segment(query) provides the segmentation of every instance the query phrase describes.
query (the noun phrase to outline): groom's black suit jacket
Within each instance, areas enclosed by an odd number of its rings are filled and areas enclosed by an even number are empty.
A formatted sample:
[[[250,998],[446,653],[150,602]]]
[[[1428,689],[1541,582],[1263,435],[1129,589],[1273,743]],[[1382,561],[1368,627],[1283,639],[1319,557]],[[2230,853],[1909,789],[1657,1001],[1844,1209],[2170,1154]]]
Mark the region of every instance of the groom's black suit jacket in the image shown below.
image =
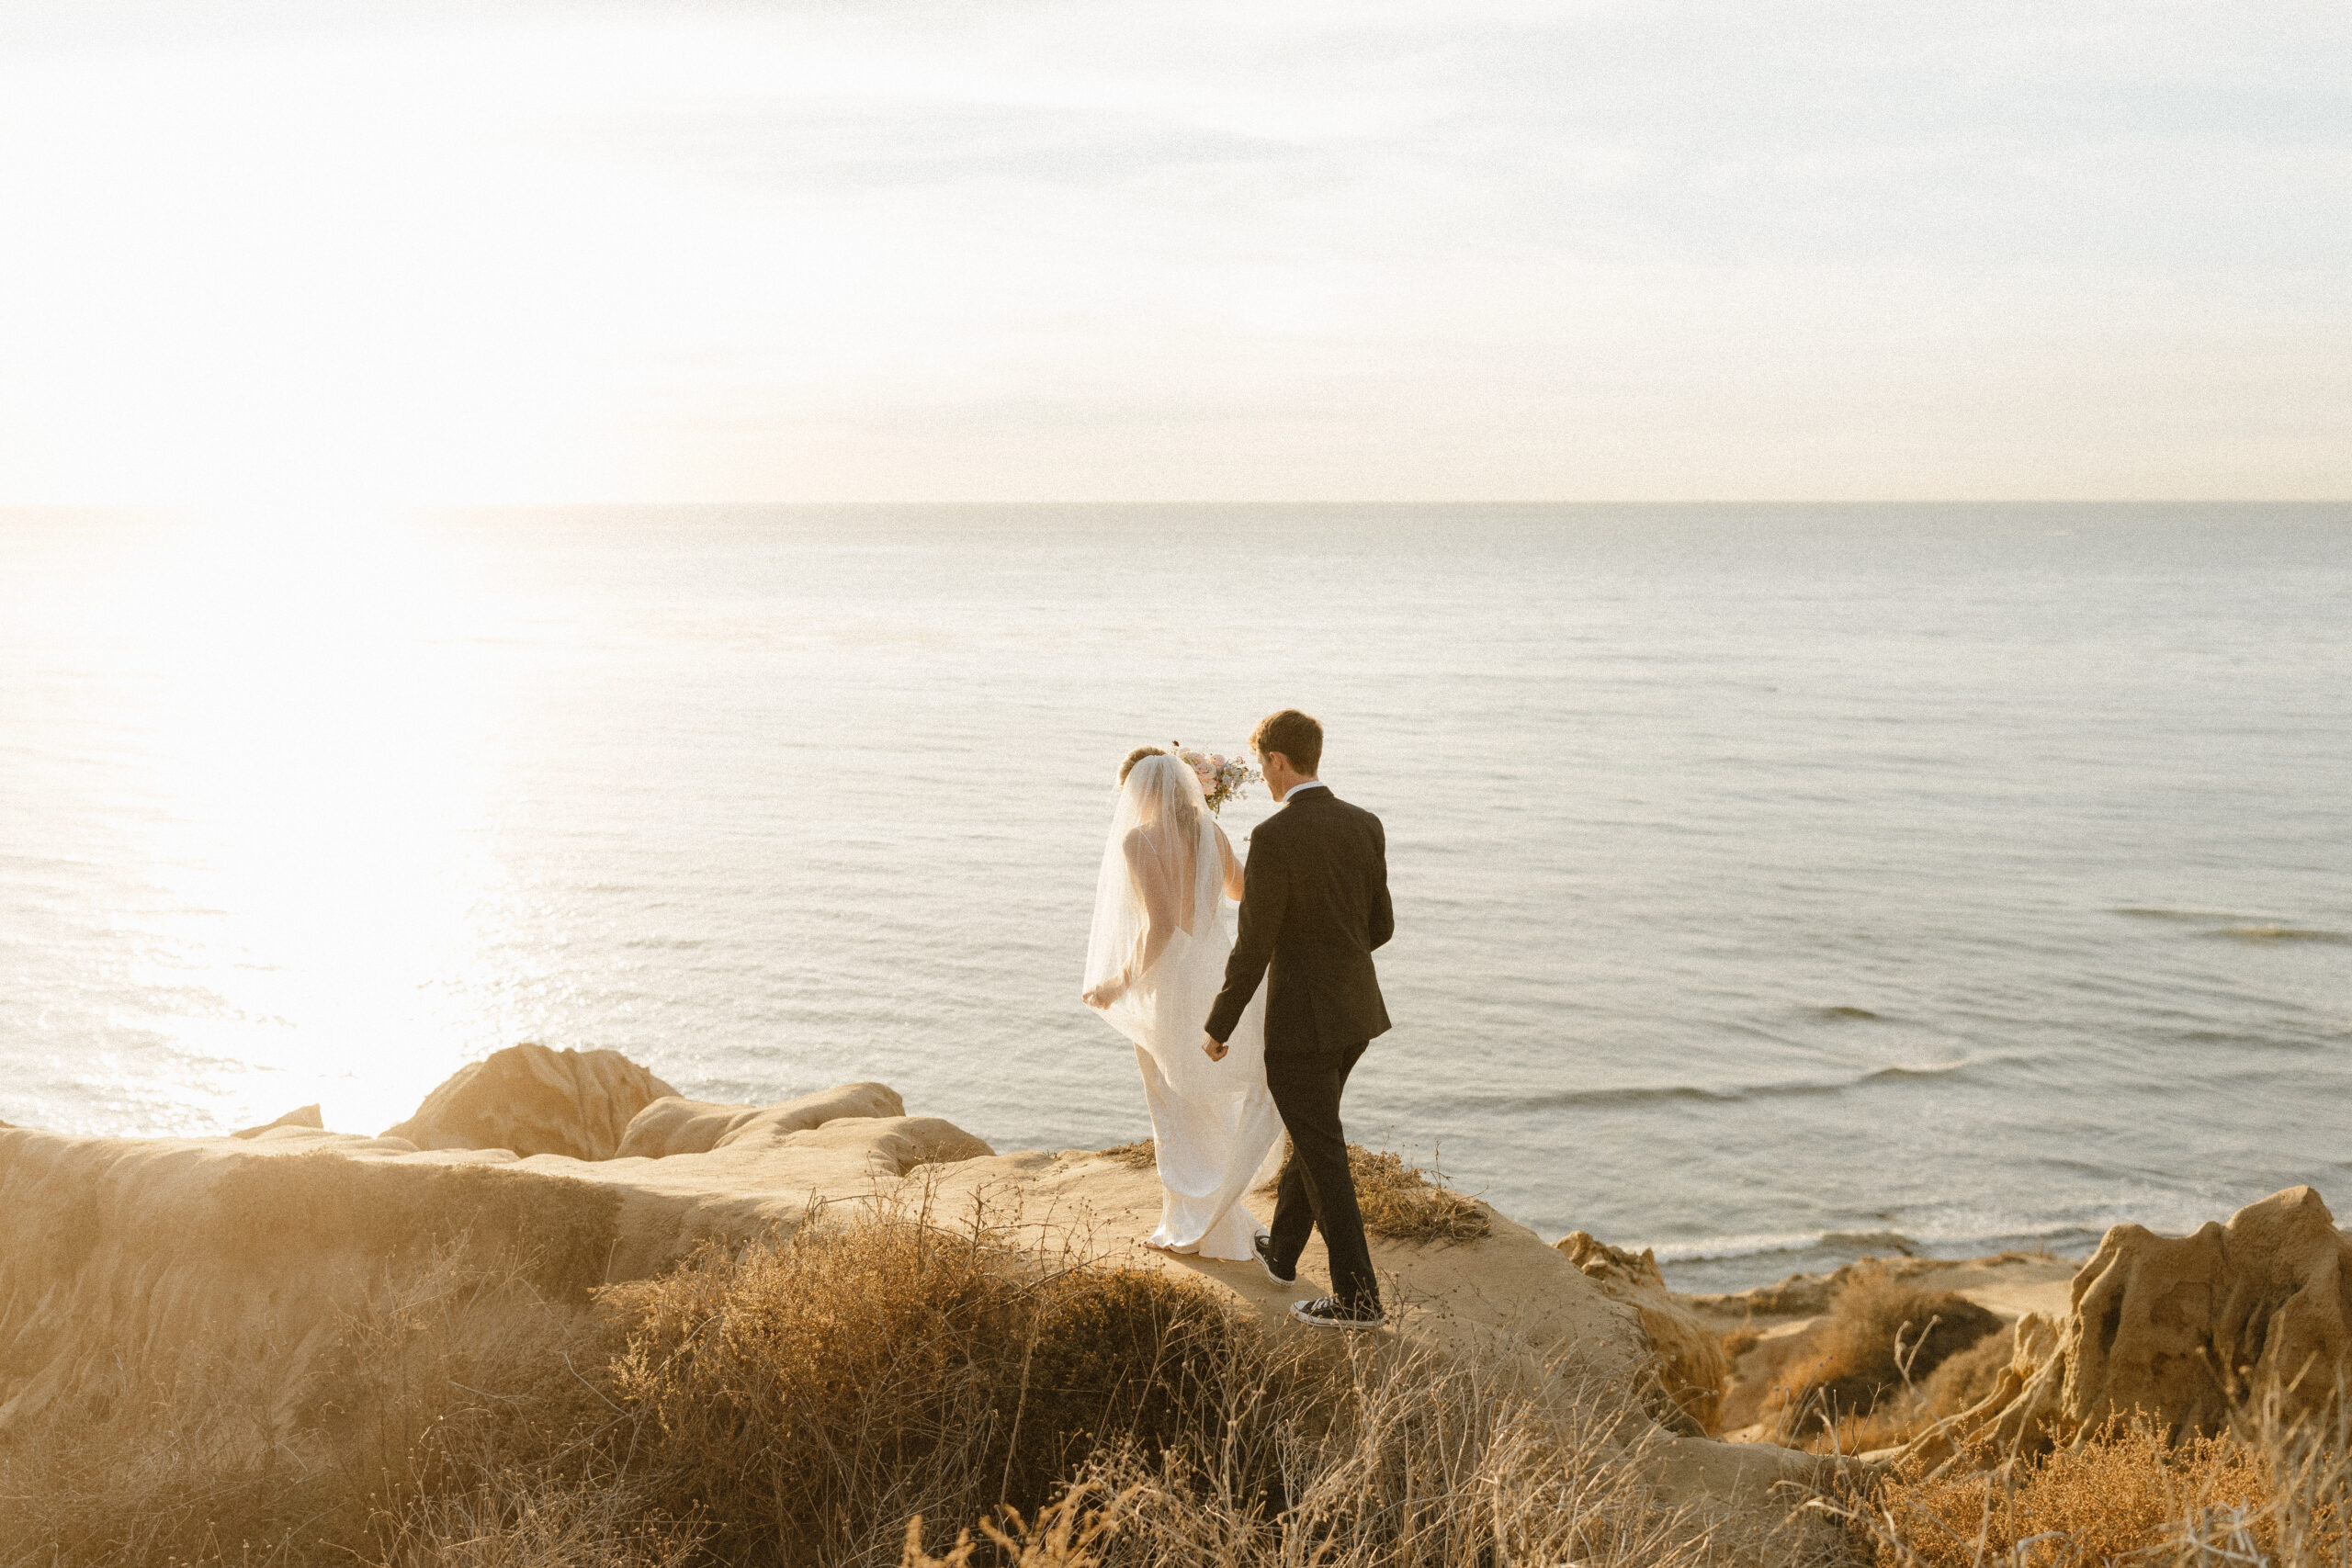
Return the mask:
[[[1250,999],[1270,970],[1265,1037],[1270,1055],[1340,1049],[1365,1042],[1390,1028],[1371,954],[1393,934],[1394,919],[1385,877],[1384,829],[1375,816],[1318,787],[1293,793],[1287,804],[1251,833],[1237,941],[1205,1032],[1221,1042],[1228,1040]]]

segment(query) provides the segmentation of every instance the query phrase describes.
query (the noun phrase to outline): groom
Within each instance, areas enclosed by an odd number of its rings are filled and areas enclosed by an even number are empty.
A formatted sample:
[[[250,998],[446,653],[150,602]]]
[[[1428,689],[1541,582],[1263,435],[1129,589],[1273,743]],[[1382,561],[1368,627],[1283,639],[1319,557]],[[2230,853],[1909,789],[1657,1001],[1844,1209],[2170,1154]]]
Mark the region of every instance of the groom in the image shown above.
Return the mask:
[[[1286,709],[1262,719],[1250,739],[1271,793],[1284,807],[1252,832],[1238,935],[1202,1046],[1212,1060],[1221,1059],[1242,1012],[1270,969],[1265,1023],[1265,1080],[1291,1138],[1270,1235],[1257,1241],[1259,1259],[1277,1283],[1291,1284],[1311,1229],[1320,1227],[1328,1250],[1334,1295],[1294,1303],[1293,1316],[1311,1325],[1346,1329],[1377,1327],[1384,1320],[1339,1116],[1347,1077],[1371,1040],[1390,1028],[1371,956],[1394,932],[1382,825],[1374,814],[1338,799],[1316,776],[1322,747],[1322,727],[1305,713]]]

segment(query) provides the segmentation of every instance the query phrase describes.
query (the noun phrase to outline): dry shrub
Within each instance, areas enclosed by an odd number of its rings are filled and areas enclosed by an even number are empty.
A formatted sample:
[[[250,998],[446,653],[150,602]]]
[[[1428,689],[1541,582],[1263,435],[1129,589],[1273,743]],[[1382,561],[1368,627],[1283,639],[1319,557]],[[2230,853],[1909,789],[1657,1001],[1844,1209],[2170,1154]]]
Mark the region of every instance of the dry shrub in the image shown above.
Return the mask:
[[[1418,1242],[1439,1241],[1459,1243],[1481,1239],[1491,1233],[1491,1216],[1481,1203],[1442,1187],[1395,1153],[1372,1154],[1356,1145],[1349,1145],[1350,1164],[1367,1232],[1385,1238]]]
[[[1985,1336],[1971,1346],[1951,1355],[1926,1375],[1919,1391],[1927,1413],[1939,1416],[1958,1416],[1994,1393],[2000,1373],[2012,1362],[2017,1346],[2013,1325]]]
[[[1100,1150],[1102,1156],[1132,1169],[1156,1169],[1156,1140],[1148,1138]]]
[[[975,1541],[969,1530],[963,1531],[944,1556],[933,1556],[923,1550],[922,1518],[909,1519],[902,1548],[901,1568],[968,1568],[976,1555],[1020,1568],[1095,1568],[1102,1562],[1104,1545],[1119,1527],[1125,1497],[1096,1504],[1091,1486],[1071,1487],[1059,1501],[1028,1519],[1009,1505],[980,1523],[981,1540]]]
[[[1013,1225],[980,1216],[955,1233],[887,1206],[803,1227],[786,1240],[734,1253],[710,1247],[662,1279],[614,1288],[605,1299],[628,1325],[615,1396],[648,1417],[641,1456],[660,1505],[673,1516],[707,1520],[723,1554],[783,1538],[826,1557],[849,1557],[917,1512],[966,1517],[998,1504],[1037,1508],[1104,1443],[1157,1449],[1208,1435],[1216,1391],[1237,1350],[1238,1323],[1204,1287],[1166,1273],[1078,1264],[1045,1270],[1015,1250]]]
[[[2225,1562],[2203,1553],[2231,1548],[2235,1536],[2260,1555],[2238,1561],[2279,1562],[2269,1464],[2260,1445],[2233,1435],[2171,1439],[2160,1424],[2137,1416],[2077,1446],[2020,1460],[2008,1469],[1955,1470],[1937,1478],[1900,1472],[1883,1485],[1867,1527],[1880,1568],[1975,1568],[1989,1562],[2026,1568],[2074,1568],[2125,1560],[2151,1563]]]
[[[1451,1568],[1460,1564],[1559,1563],[1591,1568],[1748,1568],[1811,1562],[1800,1540],[1719,1542],[1702,1519],[1660,1503],[1652,1486],[1655,1429],[1622,1391],[1529,1374],[1528,1359],[1510,1353],[1461,1358],[1363,1340],[1337,1348],[1313,1404],[1270,1398],[1246,1383],[1228,1384],[1222,1442],[1215,1448],[1147,1452],[1132,1447],[1101,1450],[1048,1517],[1025,1532],[980,1527],[1007,1561],[1049,1568],[1097,1563],[1175,1568]],[[1278,1458],[1285,1494],[1278,1503],[1249,1482],[1269,1453]],[[963,1568],[965,1557],[927,1557],[910,1543],[901,1568]]]
[[[468,1492],[427,1498],[393,1524],[374,1568],[690,1568],[704,1561],[702,1530],[647,1517],[641,1499],[628,1487],[603,1486],[578,1482],[515,1487],[508,1477],[494,1477]]]
[[[2017,1456],[1991,1450],[1966,1450],[1941,1467],[1907,1460],[1844,1512],[1858,1542],[1881,1568],[1971,1568],[1996,1563],[2021,1568],[2086,1568],[2111,1563],[2144,1568],[2345,1568],[2352,1563],[2352,1418],[2339,1404],[2327,1418],[2284,1415],[2275,1391],[2264,1404],[2241,1408],[2231,1431],[2207,1434],[2177,1431],[2144,1411],[2118,1416],[2070,1445]]]
[[[1975,1345],[2002,1326],[1998,1315],[1956,1293],[1921,1291],[1878,1270],[1859,1275],[1840,1289],[1832,1302],[1832,1318],[1820,1350],[1787,1370],[1771,1397],[1784,1431],[1815,1432],[1836,1427],[1842,1419],[1873,1415],[1884,1400],[1902,1393],[1909,1384],[1928,1378],[1948,1359]]]

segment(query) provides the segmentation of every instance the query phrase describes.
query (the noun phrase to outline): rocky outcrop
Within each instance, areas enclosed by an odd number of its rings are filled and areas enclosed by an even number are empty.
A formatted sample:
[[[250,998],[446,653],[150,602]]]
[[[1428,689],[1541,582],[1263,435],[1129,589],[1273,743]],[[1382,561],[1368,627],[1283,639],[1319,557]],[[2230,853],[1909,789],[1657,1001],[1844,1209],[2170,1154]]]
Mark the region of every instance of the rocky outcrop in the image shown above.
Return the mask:
[[[0,1437],[125,1376],[169,1376],[157,1355],[234,1356],[252,1369],[254,1400],[292,1420],[356,1323],[438,1322],[402,1304],[456,1270],[470,1301],[478,1280],[515,1281],[535,1312],[588,1314],[594,1289],[659,1274],[698,1248],[786,1234],[827,1207],[888,1201],[996,1235],[1041,1257],[1091,1256],[1186,1276],[1272,1334],[1301,1334],[1288,1308],[1329,1278],[1320,1242],[1309,1245],[1296,1286],[1276,1286],[1255,1266],[1148,1252],[1162,1199],[1156,1173],[1088,1152],[1003,1154],[940,1118],[911,1116],[884,1085],[851,1084],[764,1108],[688,1102],[623,1058],[526,1046],[502,1053],[457,1075],[390,1135],[372,1139],[288,1123],[247,1139],[94,1139],[0,1130]],[[1525,1228],[1495,1215],[1488,1235],[1451,1246],[1374,1240],[1398,1341],[1441,1352],[1502,1346],[1533,1371],[1604,1399],[1645,1386],[1677,1325],[1654,1290],[1655,1263],[1598,1252],[1608,1288]],[[1737,1447],[1636,1426],[1634,1441],[1670,1506],[1713,1520],[1722,1540],[1783,1530],[1795,1488],[1821,1484],[1829,1461],[1767,1445]],[[1676,1406],[1668,1419],[1684,1432],[1704,1423]]]
[[[616,1155],[631,1120],[653,1100],[676,1095],[673,1089],[617,1052],[560,1050],[527,1043],[497,1051],[484,1060],[462,1068],[431,1093],[412,1118],[388,1130],[383,1136],[405,1139],[420,1149],[505,1149],[525,1156],[552,1153],[583,1160],[605,1160]]]
[[[1694,1437],[1720,1431],[1723,1396],[1728,1368],[1718,1337],[1670,1294],[1651,1250],[1637,1255],[1607,1245],[1578,1230],[1556,1244],[1557,1249],[1609,1297],[1634,1308],[1651,1350],[1658,1383],[1674,1406],[1666,1424]]]
[[[1704,1319],[1729,1326],[1751,1325],[1761,1320],[1819,1316],[1829,1312],[1838,1292],[1868,1275],[1882,1276],[1929,1289],[1961,1291],[2010,1318],[2033,1308],[2015,1303],[2032,1300],[2043,1285],[2070,1279],[2075,1264],[2048,1253],[2012,1250],[1976,1258],[1947,1259],[1906,1256],[1862,1258],[1825,1274],[1794,1273],[1774,1283],[1726,1294],[1690,1294],[1677,1298]]]
[[[757,1107],[693,1100],[673,1095],[655,1100],[635,1114],[621,1139],[615,1157],[662,1157],[707,1153],[714,1149],[775,1138],[844,1118],[898,1117],[906,1114],[902,1099],[886,1085],[856,1082],[772,1106]]]
[[[311,1130],[324,1130],[321,1105],[313,1103],[286,1113],[273,1121],[233,1132],[229,1136],[241,1140],[253,1140],[280,1128],[295,1128]]]
[[[2218,1433],[2238,1414],[2267,1404],[2290,1422],[2331,1412],[2352,1363],[2352,1247],[2316,1190],[2299,1186],[2284,1190],[2183,1237],[2165,1237],[2132,1224],[2113,1227],[2074,1280],[2072,1311],[2059,1326],[2019,1325],[2016,1352],[1992,1393],[1942,1430],[1912,1445],[1914,1456],[1933,1459],[1966,1446],[2015,1453],[2071,1441],[2117,1417],[2143,1411],[2176,1431]]]

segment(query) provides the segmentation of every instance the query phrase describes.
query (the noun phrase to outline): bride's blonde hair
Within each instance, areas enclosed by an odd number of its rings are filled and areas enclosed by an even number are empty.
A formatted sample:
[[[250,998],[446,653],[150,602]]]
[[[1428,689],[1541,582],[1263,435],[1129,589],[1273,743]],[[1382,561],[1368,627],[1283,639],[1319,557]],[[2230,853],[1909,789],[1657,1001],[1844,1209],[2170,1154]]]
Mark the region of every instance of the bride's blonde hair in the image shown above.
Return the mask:
[[[1136,765],[1147,757],[1168,754],[1163,749],[1154,746],[1145,745],[1137,748],[1127,755],[1121,764],[1118,776],[1120,784],[1124,786]]]

